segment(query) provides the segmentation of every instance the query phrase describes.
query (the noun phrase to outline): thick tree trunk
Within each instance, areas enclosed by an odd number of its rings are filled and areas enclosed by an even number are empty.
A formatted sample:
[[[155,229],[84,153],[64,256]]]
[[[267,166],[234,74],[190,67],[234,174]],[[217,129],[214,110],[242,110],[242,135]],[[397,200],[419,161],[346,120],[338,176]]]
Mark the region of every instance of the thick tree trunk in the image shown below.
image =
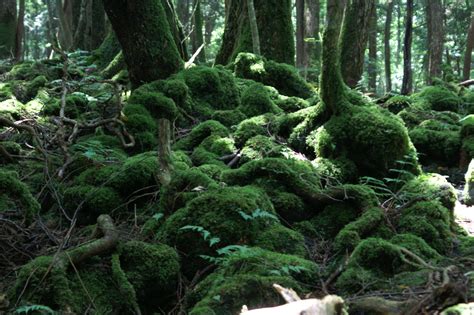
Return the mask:
[[[193,10],[194,12],[193,17],[193,21],[194,29],[192,39],[192,48],[194,53],[204,44],[203,25],[203,19],[201,7],[201,0],[194,0]],[[206,61],[205,49],[203,48],[198,56],[198,59],[201,63]]]
[[[256,54],[260,55],[261,54],[260,47],[260,42],[259,33],[256,16],[254,2],[253,0],[247,0],[247,8],[252,38],[252,43],[253,53]]]
[[[369,91],[376,93],[377,77],[377,16],[376,7],[374,7],[372,14],[370,18],[369,29],[369,55],[368,74],[369,80],[368,85]]]
[[[69,27],[69,23],[67,22],[65,14],[64,15],[62,0],[57,0],[55,1],[56,13],[59,19],[59,23],[60,29],[59,39],[62,49],[67,51],[71,49],[73,45],[73,36],[70,28]]]
[[[89,46],[90,50],[94,50],[98,48],[106,37],[107,31],[105,13],[103,5],[102,0],[93,0],[92,5],[91,24],[92,26],[91,41]]]
[[[412,76],[411,59],[412,49],[413,23],[413,0],[407,0],[407,5],[405,27],[404,50],[404,67],[402,87],[401,92],[403,95],[407,95],[412,92],[413,81]]]
[[[14,55],[15,43],[15,39],[17,23],[17,13],[16,0],[2,0],[0,3],[0,59],[4,59],[12,57]]]
[[[385,74],[386,92],[392,92],[391,66],[391,49],[390,45],[391,31],[392,18],[394,5],[394,0],[388,0],[387,7],[387,13],[385,22],[384,39],[384,50],[385,70]]]
[[[306,54],[304,42],[305,44],[305,0],[296,0],[296,66],[300,69],[304,68],[305,52]]]
[[[177,47],[170,29],[165,9],[160,0],[103,0],[106,12],[122,47],[125,60],[127,64],[131,82],[135,88],[141,84],[161,79],[165,79],[182,68],[182,61]]]
[[[326,106],[329,114],[337,114],[341,106],[340,106],[345,100],[345,88],[341,73],[339,42],[341,27],[344,14],[345,1],[337,0],[327,0],[327,12],[326,25],[323,37],[322,58],[322,68],[320,88],[321,99]]]
[[[15,42],[15,62],[18,62],[22,60],[23,52],[23,43],[25,32],[24,22],[25,10],[25,0],[20,0],[17,24]]]
[[[442,62],[444,41],[443,28],[443,15],[444,9],[441,0],[431,0],[426,2],[428,37],[428,83],[431,84],[433,78],[440,78],[442,75]]]
[[[261,54],[269,59],[290,64],[294,64],[294,35],[291,16],[291,0],[254,0],[255,9],[259,33]],[[216,63],[221,64],[227,64],[233,60],[239,52],[249,52],[253,51],[252,42],[252,38],[248,16],[247,1],[231,0],[226,0],[226,22],[222,45],[216,58]]]
[[[348,7],[345,15],[341,43],[341,65],[342,75],[346,84],[352,88],[356,87],[361,78],[363,71],[365,51],[367,47],[370,16],[375,8],[375,0],[352,0],[352,2]]]
[[[466,41],[466,46],[464,58],[463,73],[462,78],[463,76],[463,80],[466,80],[470,79],[471,66],[472,60],[472,53],[474,46],[474,13],[471,18],[471,22]]]

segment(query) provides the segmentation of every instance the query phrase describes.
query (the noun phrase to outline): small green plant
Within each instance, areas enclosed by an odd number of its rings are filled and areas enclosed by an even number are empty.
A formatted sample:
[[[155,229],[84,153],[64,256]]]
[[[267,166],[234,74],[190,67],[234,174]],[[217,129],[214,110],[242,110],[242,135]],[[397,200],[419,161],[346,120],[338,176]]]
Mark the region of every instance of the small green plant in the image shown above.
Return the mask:
[[[239,211],[239,213],[244,220],[246,221],[250,221],[261,218],[265,218],[276,221],[278,222],[279,220],[275,215],[264,210],[258,209],[254,210],[251,215],[249,215],[242,211]]]
[[[18,307],[15,311],[15,314],[29,314],[33,312],[40,312],[38,313],[43,314],[54,315],[59,314],[50,308],[46,306],[42,305],[24,305],[26,306],[22,306]]]
[[[205,229],[201,226],[194,226],[188,225],[183,227],[179,229],[182,230],[189,230],[200,233],[202,235],[203,239],[209,242],[209,247],[211,247],[216,244],[220,242],[220,238],[216,237],[212,237],[211,233]]]
[[[308,269],[302,266],[298,266],[288,265],[287,266],[283,266],[279,269],[275,269],[271,270],[270,271],[271,274],[279,276],[286,275],[290,276],[292,272],[293,273],[299,274],[304,271],[308,271]]]

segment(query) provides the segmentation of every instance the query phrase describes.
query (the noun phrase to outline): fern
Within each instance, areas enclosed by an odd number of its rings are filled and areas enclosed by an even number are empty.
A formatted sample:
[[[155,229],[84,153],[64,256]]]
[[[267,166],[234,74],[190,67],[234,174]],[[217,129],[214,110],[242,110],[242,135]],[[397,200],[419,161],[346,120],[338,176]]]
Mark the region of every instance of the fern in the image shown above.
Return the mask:
[[[211,233],[205,229],[201,226],[196,226],[188,225],[181,228],[179,229],[182,230],[189,230],[200,233],[202,236],[204,240],[209,242],[209,247],[211,247],[220,242],[220,238],[218,237],[212,237]]]
[[[40,312],[41,314],[45,314],[54,315],[59,314],[47,306],[41,305],[26,305],[24,306],[19,307],[15,310],[15,314],[28,314],[31,312]]]
[[[278,222],[280,220],[275,215],[267,211],[257,208],[256,210],[251,213],[251,215],[249,215],[242,211],[238,211],[238,212],[242,218],[246,221],[251,221],[256,219],[263,218],[270,219]]]

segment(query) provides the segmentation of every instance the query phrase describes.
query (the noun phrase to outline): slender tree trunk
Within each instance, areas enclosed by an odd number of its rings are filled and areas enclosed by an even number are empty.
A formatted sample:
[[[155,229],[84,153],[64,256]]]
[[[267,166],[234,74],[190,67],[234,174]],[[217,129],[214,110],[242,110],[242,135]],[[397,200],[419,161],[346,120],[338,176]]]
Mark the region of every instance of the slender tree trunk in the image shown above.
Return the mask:
[[[69,0],[64,0],[63,5],[63,10],[66,22],[67,22],[69,30],[70,30],[73,37],[74,33],[74,28],[73,19],[74,21],[73,13],[74,9],[73,4],[73,2],[80,2],[80,0],[79,1]]]
[[[24,22],[25,10],[25,0],[20,0],[17,24],[16,32],[15,45],[15,61],[18,62],[22,60],[23,54],[23,43],[25,32]]]
[[[93,28],[92,18],[93,10],[93,4],[94,0],[89,0],[86,2],[85,15],[85,25],[83,37],[84,38],[83,43],[83,48],[87,50],[91,50],[92,36],[93,32],[96,32]]]
[[[15,44],[15,39],[17,24],[17,13],[16,0],[2,0],[0,3],[0,59],[10,58],[14,56]]]
[[[201,0],[195,0],[193,7],[194,12],[193,19],[194,30],[192,38],[193,38],[192,43],[193,48],[193,52],[195,52],[204,44],[203,27],[203,19],[201,7]],[[197,59],[201,62],[205,62],[206,60],[205,49],[203,48]]]
[[[464,81],[470,79],[471,66],[472,60],[472,53],[474,46],[474,14],[472,14],[470,26],[467,37],[466,42],[466,46],[464,58],[463,72],[462,76]]]
[[[247,7],[249,19],[249,21],[252,37],[252,43],[253,51],[254,53],[259,55],[261,54],[260,49],[260,42],[259,33],[256,16],[254,2],[253,0],[247,0]]]
[[[426,2],[428,34],[428,84],[432,84],[432,79],[437,77],[441,79],[442,73],[442,64],[444,40],[443,22],[444,18],[443,15],[444,9],[441,0],[430,0]]]
[[[208,6],[208,10],[206,10],[206,14],[204,15],[205,23],[205,42],[207,43],[211,43],[213,33],[215,29],[218,17],[222,15],[221,8],[223,8],[220,0],[212,0],[208,1],[209,5]]]
[[[377,75],[377,16],[376,7],[375,5],[372,14],[370,18],[369,29],[370,30],[369,37],[369,56],[368,73],[369,81],[368,83],[369,91],[376,93]]]
[[[158,128],[159,132],[158,139],[158,155],[160,170],[158,178],[161,184],[165,186],[169,184],[171,180],[171,176],[173,169],[171,149],[171,123],[169,119],[162,118],[158,120]]]
[[[122,47],[123,52],[128,68],[130,79],[134,87],[149,82],[161,79],[165,79],[182,68],[183,63],[169,25],[165,9],[160,0],[136,0],[132,1],[124,0],[103,0],[106,12]]]
[[[413,25],[413,0],[407,0],[406,18],[405,25],[404,51],[404,67],[402,87],[401,92],[403,95],[407,95],[412,92],[413,87],[413,83],[411,61],[412,48]]]
[[[347,10],[344,19],[344,25],[342,33],[341,46],[341,67],[342,75],[346,84],[352,88],[356,87],[362,76],[364,63],[364,58],[368,40],[369,21],[373,11],[375,8],[375,0],[352,0],[351,4],[348,4]]]
[[[397,48],[396,61],[397,65],[401,65],[402,45],[402,27],[403,29],[402,22],[402,0],[398,0],[397,7]]]
[[[320,32],[320,0],[305,0],[305,38],[312,38],[312,40],[306,41],[304,42],[305,54],[304,53],[305,58],[304,62],[305,72],[309,68],[316,65],[319,69],[320,64],[321,54],[321,40],[319,32]]]
[[[93,0],[92,7],[91,22],[92,26],[92,30],[90,46],[89,50],[94,50],[98,48],[101,44],[105,38],[107,33],[107,28],[104,8],[103,5],[102,0]]]
[[[87,7],[88,7],[91,0],[82,0],[78,15],[79,17],[77,22],[76,31],[73,38],[74,46],[76,48],[80,48],[85,49],[85,38],[87,19]]]
[[[296,66],[300,69],[304,68],[305,60],[305,56],[306,52],[304,42],[305,44],[305,0],[296,0]]]
[[[60,33],[59,38],[62,49],[66,50],[70,50],[72,48],[73,44],[73,36],[69,27],[69,23],[67,22],[65,14],[64,15],[62,0],[56,0],[55,3],[56,9],[56,13],[59,19]]]
[[[320,89],[321,99],[327,107],[328,114],[337,114],[339,111],[342,104],[345,100],[345,88],[341,73],[340,53],[339,48],[339,42],[341,31],[341,27],[344,14],[345,1],[337,0],[327,0],[327,10],[326,25],[323,36],[322,59],[322,68]]]
[[[391,29],[392,19],[394,4],[393,0],[388,0],[387,7],[387,13],[385,22],[384,39],[384,49],[385,69],[385,73],[386,91],[387,93],[392,91],[391,68],[391,46],[390,48]]]
[[[190,17],[190,0],[178,0],[177,3],[177,14],[179,19],[183,26],[183,29],[186,34],[189,33]]]

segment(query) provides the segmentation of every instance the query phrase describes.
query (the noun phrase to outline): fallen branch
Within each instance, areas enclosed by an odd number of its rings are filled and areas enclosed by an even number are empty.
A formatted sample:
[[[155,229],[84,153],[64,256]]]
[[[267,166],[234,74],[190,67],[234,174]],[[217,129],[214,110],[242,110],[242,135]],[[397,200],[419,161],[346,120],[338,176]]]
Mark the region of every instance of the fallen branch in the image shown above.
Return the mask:
[[[464,82],[459,83],[459,85],[464,87],[468,87],[472,85],[474,85],[474,79],[469,79],[471,80],[462,81]]]

